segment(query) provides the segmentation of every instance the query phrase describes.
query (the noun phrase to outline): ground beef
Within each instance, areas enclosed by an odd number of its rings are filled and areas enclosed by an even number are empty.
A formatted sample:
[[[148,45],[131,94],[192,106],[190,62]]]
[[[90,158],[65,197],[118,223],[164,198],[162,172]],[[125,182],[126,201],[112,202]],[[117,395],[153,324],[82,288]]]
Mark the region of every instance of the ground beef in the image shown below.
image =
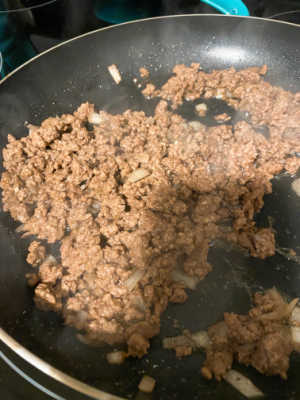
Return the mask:
[[[144,96],[149,97],[149,98],[154,96],[156,92],[156,89],[154,85],[150,83],[148,83],[145,88],[144,90],[143,88],[142,94],[143,92]]]
[[[231,368],[234,359],[243,364],[247,365],[251,365],[260,372],[267,375],[279,375],[286,380],[287,376],[287,371],[289,367],[289,357],[294,348],[291,337],[291,333],[289,323],[289,319],[292,309],[274,288],[262,294],[257,292],[254,297],[254,307],[249,311],[248,315],[240,315],[232,313],[225,313],[223,321],[209,328],[208,333],[211,343],[206,350],[206,360],[202,369],[203,376],[210,379],[214,376],[219,381]]]
[[[293,131],[300,123],[300,97],[263,81],[266,68],[251,68],[237,72],[233,69],[208,73],[200,70],[198,63],[189,67],[181,65],[174,67],[174,75],[159,89],[148,83],[144,91],[145,96],[158,96],[162,98],[153,115],[147,116],[142,112],[128,110],[120,115],[111,115],[103,111],[95,113],[93,104],[84,103],[74,113],[46,119],[40,126],[29,125],[29,135],[18,140],[8,134],[8,144],[3,151],[4,171],[1,178],[4,211],[9,211],[12,217],[23,224],[19,229],[25,236],[34,235],[42,242],[34,241],[29,247],[28,262],[37,267],[37,274],[28,276],[30,283],[39,282],[35,289],[35,302],[40,309],[60,311],[66,323],[82,331],[81,339],[89,343],[128,343],[129,354],[140,357],[148,351],[150,338],[159,333],[161,315],[170,301],[180,303],[186,300],[185,286],[205,277],[211,269],[207,259],[209,247],[216,237],[236,243],[249,250],[251,256],[264,258],[275,253],[274,233],[271,228],[257,228],[253,217],[262,208],[264,195],[272,191],[271,178],[283,170],[295,172],[300,164],[296,155],[300,150],[297,130]],[[230,106],[249,112],[252,120],[240,121],[233,126],[217,123],[209,128],[198,121],[189,122],[168,108],[168,100],[175,109],[185,99],[192,100],[212,97],[223,98]],[[219,378],[232,362],[232,350],[218,354],[212,350],[211,357],[220,364],[215,375]],[[59,245],[60,253],[57,259],[50,258],[42,241]],[[264,373],[269,371],[268,361],[258,359],[251,358],[251,363]],[[271,345],[266,337],[258,343],[267,352]],[[269,139],[258,130],[258,126],[269,126]],[[282,368],[274,362],[274,372]],[[188,348],[182,348],[181,354],[189,352]],[[191,280],[177,278],[186,275]],[[280,331],[275,339],[280,343]],[[233,318],[226,316],[226,324]],[[231,226],[223,229],[229,220]]]
[[[40,264],[45,257],[46,253],[46,248],[39,243],[40,242],[34,241],[29,245],[28,251],[27,262],[33,266],[36,266]]]
[[[149,76],[149,72],[146,68],[142,67],[139,69],[139,71],[141,78],[148,78]]]

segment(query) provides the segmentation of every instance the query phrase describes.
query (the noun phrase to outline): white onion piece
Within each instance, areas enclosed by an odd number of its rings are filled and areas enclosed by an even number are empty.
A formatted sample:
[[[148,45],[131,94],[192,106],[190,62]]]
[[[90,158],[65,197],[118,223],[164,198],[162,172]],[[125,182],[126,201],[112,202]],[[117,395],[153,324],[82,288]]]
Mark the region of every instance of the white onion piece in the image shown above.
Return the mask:
[[[107,354],[106,357],[109,364],[120,365],[125,361],[126,357],[126,353],[123,351],[114,351],[112,352]]]
[[[135,170],[127,177],[127,182],[134,183],[145,178],[150,175],[150,172],[148,170],[141,168],[139,168]]]
[[[141,270],[136,270],[127,280],[125,283],[125,286],[131,291],[136,287],[139,281],[143,278],[145,271]]]
[[[216,93],[215,98],[219,99],[223,99],[225,96],[225,89],[223,88],[218,88],[216,91]]]
[[[90,114],[89,113],[88,119],[89,123],[93,124],[98,125],[102,122],[103,122],[104,119],[103,118],[99,113],[94,112]]]
[[[97,216],[101,208],[101,206],[100,202],[99,202],[95,200],[96,201],[93,201],[88,209],[89,212],[95,217]]]
[[[262,320],[278,320],[284,318],[290,317],[291,314],[295,306],[298,301],[298,299],[294,299],[293,301],[288,304],[285,303],[281,305],[278,305],[277,309],[269,313],[263,314],[259,317]]]
[[[200,331],[192,334],[188,331],[184,331],[183,334],[175,337],[167,337],[163,339],[163,348],[168,349],[175,349],[176,347],[183,346],[190,346],[193,348],[207,348],[210,344],[210,339],[207,332],[205,331]]]
[[[300,299],[296,298],[294,299],[287,305],[286,314],[287,316],[291,316],[293,312],[293,311],[296,307],[297,304],[299,300]],[[300,320],[299,321],[300,323]]]
[[[290,317],[290,321],[293,323],[299,323],[300,325],[300,307],[295,307],[292,312]]]
[[[101,205],[99,201],[93,201],[92,206],[95,210],[99,211],[101,207]]]
[[[19,232],[17,233],[25,231],[26,229],[24,225],[25,224],[21,224],[20,226],[16,228],[16,232]]]
[[[210,344],[210,339],[208,335],[207,331],[200,331],[191,335],[191,337],[195,343],[197,347],[202,348],[207,348]]]
[[[98,211],[100,210],[101,206],[100,202],[96,201],[92,201],[94,202],[91,204],[91,206],[94,210]]]
[[[43,263],[52,264],[50,265],[57,264],[57,260],[56,259],[53,255],[49,254],[45,259]]]
[[[195,107],[196,110],[199,111],[207,111],[208,108],[206,104],[204,103],[199,103],[201,104],[197,104]]]
[[[181,336],[171,337],[167,337],[163,339],[163,348],[166,349],[176,349],[176,347],[183,346],[190,346],[195,347],[195,344],[193,340],[192,341],[192,337],[190,338],[184,335],[179,335]]]
[[[204,126],[201,122],[197,121],[192,121],[187,124],[196,132],[201,130]]]
[[[155,383],[156,383],[155,379],[149,376],[145,375],[144,375],[140,382],[138,387],[140,391],[147,393],[152,393],[153,389],[154,391]]]
[[[300,178],[299,178],[295,180],[294,180],[291,185],[294,192],[299,196],[300,196]]]
[[[116,84],[119,84],[121,82],[122,78],[120,73],[116,65],[114,64],[110,66],[109,65],[108,70],[114,80]]]
[[[198,116],[205,116],[208,109],[207,105],[204,103],[199,103],[201,104],[197,104],[195,107],[196,112],[200,115]]]
[[[293,326],[292,325],[291,330],[292,342],[293,340],[295,350],[300,351],[300,327],[298,326]]]
[[[177,269],[173,270],[171,275],[172,279],[176,282],[181,282],[188,288],[192,290],[194,290],[196,287],[198,282],[198,278],[196,277],[192,277],[188,275]]]
[[[37,126],[29,123],[25,126],[28,128],[29,132],[29,134],[34,132],[38,130],[40,128]]]
[[[290,322],[295,325],[293,326],[291,326],[291,334],[292,340],[294,344],[294,348],[296,351],[300,351],[300,307],[295,307],[290,317]]]
[[[233,370],[230,370],[224,377],[224,379],[243,395],[248,398],[251,398],[264,397],[263,391],[262,393],[249,379],[237,371]]]

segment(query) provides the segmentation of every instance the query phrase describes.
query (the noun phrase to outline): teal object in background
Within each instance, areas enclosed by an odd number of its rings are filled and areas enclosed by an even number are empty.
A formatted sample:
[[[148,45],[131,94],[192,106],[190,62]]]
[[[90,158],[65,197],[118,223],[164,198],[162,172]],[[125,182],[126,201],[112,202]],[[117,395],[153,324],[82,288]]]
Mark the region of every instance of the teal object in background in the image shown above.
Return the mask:
[[[249,11],[245,4],[240,0],[201,0],[202,2],[207,4],[213,7],[222,13],[228,15],[230,15],[249,16]]]
[[[13,13],[5,12],[2,0],[0,0],[0,51],[2,62],[2,68],[0,68],[0,79],[23,63],[31,58],[37,54],[32,44],[26,34],[21,30],[16,22],[13,18]]]
[[[17,17],[17,13],[12,10],[7,12],[4,0],[0,0],[0,79],[19,66],[31,58],[37,53],[28,36],[25,32]],[[109,23],[116,24],[133,20],[151,17],[155,11],[156,3],[158,4],[160,0],[153,0],[149,6],[148,0],[94,0],[94,14],[100,19]],[[221,13],[231,15],[248,16],[249,12],[244,3],[240,0],[198,0],[201,2],[213,7]],[[171,2],[174,0],[167,0]]]
[[[132,20],[150,17],[143,8],[139,6],[140,2],[133,0],[109,0],[105,1],[101,0],[96,0],[95,13],[98,18],[110,23],[116,24]],[[229,15],[249,16],[249,11],[245,4],[240,0],[199,0],[224,14]]]

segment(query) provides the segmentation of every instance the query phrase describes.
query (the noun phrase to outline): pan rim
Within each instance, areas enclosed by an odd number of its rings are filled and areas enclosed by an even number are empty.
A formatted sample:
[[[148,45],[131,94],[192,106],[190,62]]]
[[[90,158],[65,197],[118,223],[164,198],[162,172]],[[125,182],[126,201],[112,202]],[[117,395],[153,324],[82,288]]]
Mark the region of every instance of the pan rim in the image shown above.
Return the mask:
[[[14,339],[0,327],[0,340],[9,348],[16,354],[28,363],[49,377],[78,392],[88,396],[92,399],[99,400],[125,400],[125,398],[114,395],[96,388],[68,375],[45,361],[26,348]],[[30,378],[33,382],[29,382],[40,390],[44,390],[36,385],[34,385],[35,381]]]
[[[272,20],[273,18],[285,15],[288,15],[296,13],[300,13],[300,8],[297,8],[297,9],[290,11],[282,12],[274,14],[267,18]],[[286,22],[284,21],[283,21],[281,22]]]
[[[96,388],[68,375],[45,361],[29,350],[17,341],[2,328],[0,326],[0,339],[7,347],[24,360],[44,374],[66,386],[95,400],[125,400],[125,398],[116,396]],[[173,15],[161,16],[130,21],[93,30],[62,42],[38,54],[18,67],[7,75],[0,81],[0,85],[4,83],[27,65],[42,56],[58,48],[81,38],[98,33],[99,32],[117,28],[124,25],[134,24],[151,20],[170,19],[174,18],[179,19],[185,17],[204,17],[229,18],[266,21],[269,23],[285,24],[294,27],[300,31],[300,25],[294,23],[267,18],[263,18],[250,16],[240,16],[211,14],[182,14],[178,15]]]
[[[30,63],[34,61],[40,57],[60,47],[86,36],[92,35],[99,32],[108,30],[112,29],[116,29],[121,26],[154,20],[165,19],[189,17],[207,17],[226,18],[245,19],[262,21],[266,21],[270,23],[274,23],[288,25],[300,30],[300,25],[293,23],[274,19],[249,16],[224,15],[220,14],[180,14],[178,15],[172,15],[160,16],[129,21],[122,23],[101,28],[96,29],[74,37],[56,45],[38,54],[19,66],[8,74],[0,81],[0,85],[6,81],[16,73]]]

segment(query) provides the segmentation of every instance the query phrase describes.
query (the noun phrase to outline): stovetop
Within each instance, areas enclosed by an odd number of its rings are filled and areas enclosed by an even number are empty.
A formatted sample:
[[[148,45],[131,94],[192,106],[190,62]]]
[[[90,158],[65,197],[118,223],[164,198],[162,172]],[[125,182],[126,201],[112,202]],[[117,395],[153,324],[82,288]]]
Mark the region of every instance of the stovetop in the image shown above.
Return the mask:
[[[2,51],[3,67],[0,73],[2,77],[33,56],[65,40],[92,30],[110,25],[114,22],[122,22],[133,19],[144,18],[155,16],[194,13],[217,13],[214,8],[198,0],[154,0],[150,2],[145,0],[34,0],[0,0],[0,54]],[[272,17],[295,23],[300,23],[300,5],[298,0],[244,0],[251,16],[268,18]],[[9,33],[16,32],[15,39],[2,37],[4,31]],[[1,10],[10,10],[6,15]]]
[[[39,53],[63,41],[83,33],[99,28],[111,25],[109,13],[105,7],[114,0],[34,0],[10,1],[0,0],[0,22],[6,5],[10,10],[10,15],[17,24],[22,27],[26,39],[33,46],[27,49],[29,53],[25,57],[32,52]],[[52,390],[46,394],[49,387],[46,379],[42,386],[40,381],[31,381],[30,371],[24,371],[29,368],[20,360],[16,361],[11,355],[5,345],[0,344],[0,398],[7,400],[47,400],[54,398],[61,400],[65,398],[74,398],[78,396],[65,397],[60,390],[55,390],[56,382],[50,384]],[[146,0],[135,1],[138,6],[134,9],[128,10],[124,19],[176,14],[195,13],[216,13],[213,8],[196,0],[154,0],[150,2]],[[300,5],[298,0],[243,0],[252,16],[267,18],[272,17],[277,19],[300,24]],[[29,12],[25,7],[33,7]],[[97,3],[97,9],[95,12],[95,3]]]

